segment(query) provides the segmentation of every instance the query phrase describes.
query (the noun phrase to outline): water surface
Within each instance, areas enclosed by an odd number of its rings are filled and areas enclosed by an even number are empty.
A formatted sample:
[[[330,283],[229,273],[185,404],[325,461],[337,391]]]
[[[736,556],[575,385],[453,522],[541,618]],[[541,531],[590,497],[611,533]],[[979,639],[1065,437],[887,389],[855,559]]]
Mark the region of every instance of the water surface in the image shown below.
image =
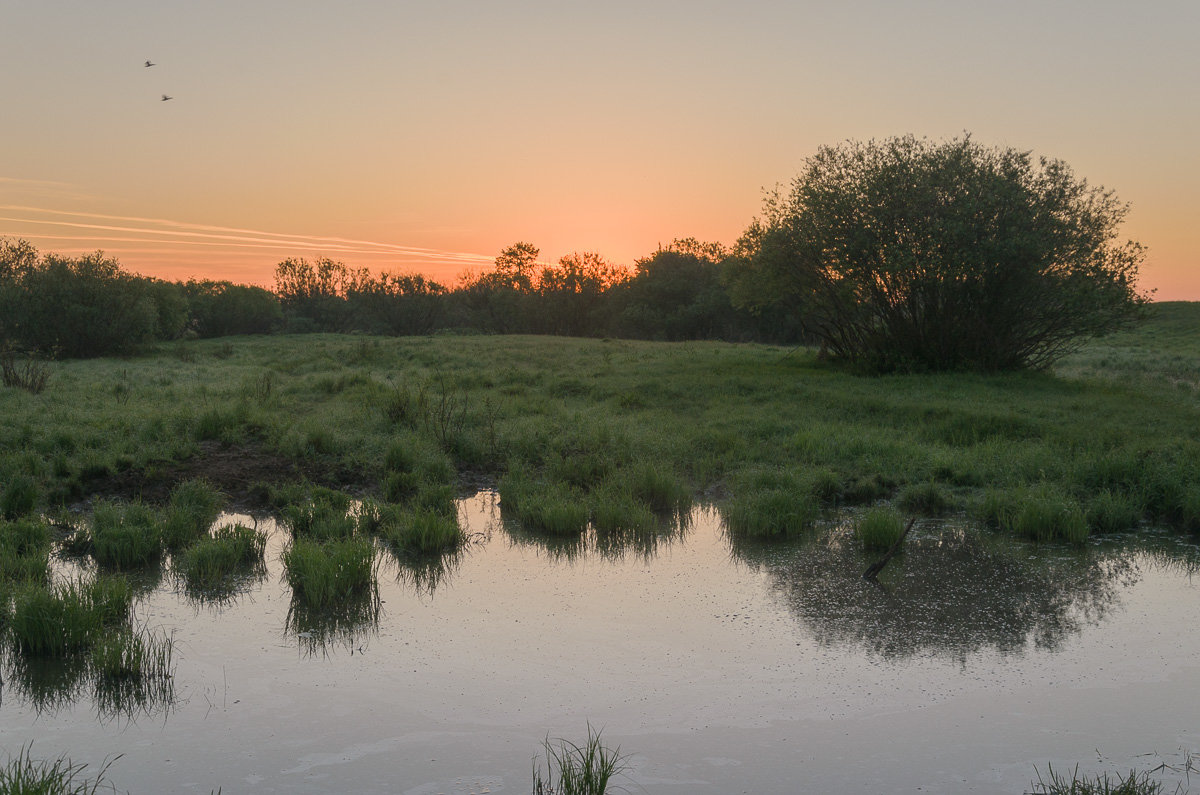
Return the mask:
[[[1180,764],[1200,747],[1200,633],[1196,547],[1169,535],[1093,546],[1081,551],[1006,542],[949,525],[924,526],[874,586],[858,576],[869,561],[836,526],[794,545],[731,546],[714,511],[697,510],[683,535],[627,548],[542,543],[501,522],[493,493],[463,502],[462,518],[481,539],[439,571],[412,572],[387,559],[379,568],[380,598],[331,626],[294,613],[277,558],[286,534],[273,529],[266,577],[221,605],[201,604],[177,592],[169,577],[148,584],[135,610],[139,621],[173,630],[177,645],[175,701],[124,714],[102,710],[85,686],[54,700],[39,700],[9,659],[0,711],[0,745],[11,751],[32,739],[37,757],[65,753],[94,765],[122,753],[109,775],[121,791],[150,792],[399,793],[414,795],[529,792],[531,760],[546,736],[583,740],[589,723],[631,758],[624,789],[633,793],[934,792],[1019,793],[1028,789],[1036,765],[1112,771]]]

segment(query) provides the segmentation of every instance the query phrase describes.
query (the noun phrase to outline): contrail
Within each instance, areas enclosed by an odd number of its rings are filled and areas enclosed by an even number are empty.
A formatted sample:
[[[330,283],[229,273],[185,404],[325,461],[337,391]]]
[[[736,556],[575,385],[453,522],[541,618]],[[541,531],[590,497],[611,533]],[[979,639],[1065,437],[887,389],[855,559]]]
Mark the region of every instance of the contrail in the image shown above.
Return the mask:
[[[98,220],[120,221],[164,226],[169,229],[158,229],[21,218],[0,217],[4,221],[31,223],[108,231],[119,231],[181,237],[199,237],[230,241],[230,244],[243,243],[277,244],[277,247],[319,247],[346,253],[369,254],[397,253],[430,258],[480,262],[492,262],[493,257],[465,252],[453,252],[435,249],[329,236],[297,235],[239,228],[187,223],[165,219],[68,211],[18,205],[0,205],[0,210],[46,214]]]

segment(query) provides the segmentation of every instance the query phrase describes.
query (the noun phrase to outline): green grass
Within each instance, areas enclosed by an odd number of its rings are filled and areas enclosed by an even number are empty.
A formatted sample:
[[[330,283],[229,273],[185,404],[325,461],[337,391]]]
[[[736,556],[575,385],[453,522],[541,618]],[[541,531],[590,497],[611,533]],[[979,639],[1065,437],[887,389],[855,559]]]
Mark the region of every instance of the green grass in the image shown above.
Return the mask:
[[[601,731],[594,731],[589,724],[587,740],[581,745],[562,739],[551,740],[547,737],[543,744],[545,755],[545,767],[535,758],[533,768],[533,795],[604,795],[609,792],[614,779],[628,770],[627,758],[620,754],[620,748],[610,749],[601,742]]]
[[[178,556],[174,562],[176,573],[183,581],[188,592],[197,597],[223,597],[235,592],[246,578],[265,573],[264,554],[267,539],[264,532],[239,525],[217,528],[212,535],[197,542]]]
[[[357,532],[359,523],[356,515],[350,511],[348,502],[332,499],[327,495],[321,495],[305,503],[286,505],[281,512],[282,521],[295,539],[307,539],[320,541],[349,539]]]
[[[381,537],[396,550],[413,555],[431,555],[453,552],[461,548],[466,542],[466,535],[456,519],[436,510],[424,509],[409,510],[405,509],[385,511],[378,531]]]
[[[34,480],[28,476],[18,476],[12,478],[0,491],[0,518],[12,520],[31,514],[37,505],[38,499],[38,490]]]
[[[43,522],[31,520],[21,520],[9,522],[0,520],[0,584],[43,583],[48,582],[51,544],[50,530]]]
[[[43,585],[27,585],[14,592],[12,613],[9,622],[10,637],[21,653],[39,657],[59,657],[88,649],[111,629],[127,622],[132,598],[132,591],[127,581],[119,577],[101,577],[91,582],[71,581],[51,587]]]
[[[73,762],[64,756],[51,760],[36,759],[32,757],[32,743],[21,747],[0,769],[0,795],[94,795],[101,790],[108,791],[113,789],[106,779],[108,769],[119,757],[106,761],[99,769],[95,777],[91,778],[85,775],[87,764]]]
[[[717,500],[728,507],[730,528],[765,537],[787,535],[810,519],[809,500],[821,507],[889,501],[920,514],[980,505],[988,492],[1015,494],[1044,484],[1079,508],[1097,533],[1128,524],[1200,531],[1200,304],[1156,304],[1146,325],[1090,344],[1046,373],[898,375],[864,378],[829,365],[810,350],[713,342],[679,344],[544,337],[471,335],[387,338],[319,334],[175,342],[133,358],[56,362],[55,377],[40,395],[0,389],[0,485],[28,477],[40,503],[51,506],[111,494],[112,482],[135,483],[163,471],[188,473],[212,438],[236,451],[248,446],[303,469],[303,477],[333,489],[444,509],[460,475],[472,483],[501,482],[506,514],[545,531],[573,534],[596,517],[580,517],[607,483],[627,477],[633,496],[656,512],[678,510],[689,499]],[[750,482],[763,470],[787,470],[795,483],[771,486]],[[525,490],[502,487],[510,475],[532,486]],[[250,388],[270,374],[269,395]]]
[[[1150,773],[1144,772],[1140,774],[1132,770],[1127,777],[1117,773],[1110,778],[1108,772],[1091,777],[1080,776],[1077,765],[1069,777],[1055,771],[1048,764],[1046,778],[1037,770],[1037,781],[1032,783],[1031,795],[1158,795],[1163,792],[1163,785],[1151,778]]]
[[[375,588],[375,546],[369,538],[349,538],[342,540],[317,541],[299,537],[283,553],[284,575],[297,601],[309,608],[335,608],[341,603],[370,592]]]
[[[206,536],[224,505],[224,497],[218,490],[202,479],[186,480],[173,489],[162,522],[162,540],[168,550],[179,550]]]
[[[886,551],[903,535],[904,527],[900,514],[893,509],[885,507],[867,509],[853,524],[855,537],[866,551]]]
[[[101,500],[94,506],[89,534],[92,554],[99,565],[119,569],[131,569],[144,566],[159,561],[162,555],[162,522],[159,513],[149,506],[139,502],[124,503],[106,500]]]

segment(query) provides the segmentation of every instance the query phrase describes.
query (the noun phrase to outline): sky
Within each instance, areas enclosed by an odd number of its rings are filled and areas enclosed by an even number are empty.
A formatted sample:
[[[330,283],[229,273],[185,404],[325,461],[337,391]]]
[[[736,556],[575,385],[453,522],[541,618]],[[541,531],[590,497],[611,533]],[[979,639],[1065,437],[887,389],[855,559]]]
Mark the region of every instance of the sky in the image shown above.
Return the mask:
[[[680,237],[732,244],[760,211],[765,190],[790,181],[819,146],[909,134],[942,140],[969,132],[977,142],[1062,159],[1091,184],[1104,185],[1131,207],[1121,234],[1148,247],[1139,285],[1160,300],[1200,300],[1200,2],[913,1],[773,2],[515,0],[410,2],[231,0],[0,0],[4,37],[0,63],[0,236],[23,237],[45,252],[72,254],[101,249],[135,272],[173,280],[206,278],[272,286],[275,265],[288,257],[329,257],[377,272],[419,272],[452,286],[465,272],[485,270],[503,247],[521,240],[539,246],[544,262],[581,250],[627,265]]]

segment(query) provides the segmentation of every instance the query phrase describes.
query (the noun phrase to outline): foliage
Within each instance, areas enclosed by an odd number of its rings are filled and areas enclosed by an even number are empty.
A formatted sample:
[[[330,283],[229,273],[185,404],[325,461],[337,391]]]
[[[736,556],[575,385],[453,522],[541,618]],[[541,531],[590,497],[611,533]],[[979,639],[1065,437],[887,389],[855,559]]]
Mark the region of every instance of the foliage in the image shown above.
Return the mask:
[[[1117,229],[1128,210],[1112,193],[1077,179],[1065,163],[1010,149],[987,149],[966,136],[941,143],[908,137],[820,148],[785,194],[777,190],[738,244],[738,266],[732,269],[735,302],[743,306],[786,305],[831,354],[877,371],[968,369],[991,371],[1044,366],[1079,348],[1086,338],[1118,329],[1136,316],[1145,299],[1134,290],[1143,251],[1137,243],[1116,244]]]
[[[0,793],[7,795],[92,795],[103,790],[108,791],[111,787],[106,778],[108,769],[117,757],[104,763],[93,780],[84,775],[87,764],[73,762],[65,756],[49,761],[32,758],[32,743],[21,747],[15,756],[10,756],[6,764],[0,768]]]
[[[262,288],[235,284],[227,281],[191,280],[182,286],[188,302],[192,326],[196,334],[203,338],[245,334],[267,334],[282,327],[283,315],[279,298],[273,293]]]
[[[602,744],[600,731],[594,731],[589,724],[587,740],[582,746],[562,738],[551,741],[548,736],[543,743],[545,751],[545,773],[535,758],[533,770],[533,795],[606,795],[613,779],[628,770],[627,758],[620,754],[620,748],[610,749]]]

